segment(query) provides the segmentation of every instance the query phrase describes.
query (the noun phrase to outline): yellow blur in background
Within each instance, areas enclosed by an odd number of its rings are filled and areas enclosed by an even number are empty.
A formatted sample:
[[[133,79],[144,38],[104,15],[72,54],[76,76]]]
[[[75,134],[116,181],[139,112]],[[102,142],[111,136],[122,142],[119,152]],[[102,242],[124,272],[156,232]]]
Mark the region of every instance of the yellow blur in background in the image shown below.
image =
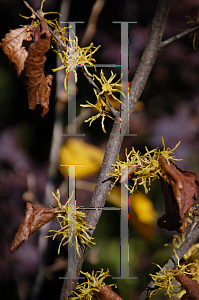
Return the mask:
[[[136,192],[133,194],[129,194],[129,224],[133,226],[144,238],[149,240],[153,238],[157,214],[153,206],[153,203],[145,194],[141,193],[136,193]],[[117,207],[120,207],[121,205],[120,187],[117,187],[112,190],[110,194],[107,198],[107,201],[111,204]]]
[[[104,154],[104,151],[98,147],[95,146],[91,144],[85,142],[81,139],[71,138],[69,138],[65,144],[63,144],[60,150],[60,154],[59,165],[78,165],[80,164],[85,166],[82,166],[76,167],[76,178],[79,179],[85,177],[89,177],[99,173],[101,166]],[[67,177],[68,179],[68,168],[64,166],[59,166],[59,169],[63,176]]]

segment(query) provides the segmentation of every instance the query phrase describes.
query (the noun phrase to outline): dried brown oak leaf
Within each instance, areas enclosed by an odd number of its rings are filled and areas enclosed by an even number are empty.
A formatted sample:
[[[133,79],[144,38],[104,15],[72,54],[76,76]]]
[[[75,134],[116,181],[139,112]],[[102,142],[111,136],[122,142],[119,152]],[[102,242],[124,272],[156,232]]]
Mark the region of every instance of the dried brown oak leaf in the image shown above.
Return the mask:
[[[2,43],[0,43],[0,46],[5,54],[8,58],[17,72],[18,78],[24,68],[25,61],[28,55],[28,53],[26,49],[28,47],[28,43],[32,40],[32,36],[30,30],[28,30],[32,27],[27,26],[29,27],[25,27],[14,29],[16,30],[11,30],[6,34],[4,39],[2,39]]]
[[[199,300],[199,284],[194,280],[187,276],[183,274],[179,274],[175,276],[176,279],[182,286],[186,291],[187,292],[183,297],[182,299],[193,300]]]
[[[34,42],[29,45],[28,51],[28,55],[25,62],[24,69],[21,75],[22,82],[28,93],[28,98],[29,108],[33,110],[35,109],[37,104],[40,104],[43,110],[42,109],[41,118],[48,112],[49,108],[49,99],[50,95],[53,76],[51,75],[47,75],[44,71],[44,66],[46,59],[45,53],[46,54],[50,47],[51,39],[51,35],[47,24],[44,18],[42,18],[39,26],[33,29],[32,33],[34,38]]]
[[[28,95],[28,103],[31,110],[35,110],[37,103],[42,107],[41,118],[48,112],[49,108],[49,101],[53,76],[51,75],[47,75],[44,70],[44,66],[46,59],[45,53],[46,54],[50,47],[51,39],[51,35],[47,24],[44,18],[41,18],[40,26],[36,27],[29,26],[12,30],[7,34],[0,45],[0,46],[12,64],[15,69],[17,70],[17,74],[20,78],[24,87],[27,91]]]
[[[105,286],[98,287],[96,288],[100,291],[99,292],[95,291],[93,292],[99,297],[100,297],[101,300],[123,300],[123,298],[122,298],[112,290],[110,286],[105,285]]]
[[[58,208],[60,207],[54,208],[49,208],[33,205],[29,202],[27,202],[26,205],[25,215],[22,220],[18,230],[12,243],[11,246],[10,250],[16,250],[20,247],[23,242],[28,240],[28,237],[34,233],[35,231],[39,229],[50,221],[55,217],[54,212],[55,212],[60,209]]]
[[[164,157],[160,155],[159,158],[159,162],[162,169],[163,176],[160,179],[161,183],[161,187],[163,191],[165,199],[165,209],[166,213],[162,217],[158,219],[158,225],[160,228],[164,228],[170,231],[176,231],[181,233],[185,233],[185,218],[190,207],[197,202],[197,196],[199,185],[197,178],[198,178],[196,173],[184,171],[175,164],[170,161],[170,166]]]

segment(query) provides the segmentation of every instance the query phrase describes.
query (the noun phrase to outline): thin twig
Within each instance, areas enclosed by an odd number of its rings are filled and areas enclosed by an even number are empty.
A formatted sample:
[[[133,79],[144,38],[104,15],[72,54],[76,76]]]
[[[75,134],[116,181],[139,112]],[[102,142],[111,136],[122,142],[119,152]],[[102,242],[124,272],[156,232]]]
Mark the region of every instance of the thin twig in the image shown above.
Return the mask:
[[[199,235],[199,227],[198,227],[191,233],[190,233],[186,239],[182,244],[176,251],[176,253],[180,260],[183,256],[184,256],[192,244],[198,239]],[[142,293],[137,299],[138,300],[148,300],[152,291],[156,288],[153,281],[150,282],[150,283]],[[168,264],[167,262],[162,269],[165,270],[167,269],[165,268],[172,269],[173,269],[177,263],[177,258],[175,254],[168,260]],[[162,271],[160,271],[158,272],[162,274]]]
[[[85,46],[83,45],[88,45],[92,39],[96,31],[97,27],[97,22],[100,14],[105,4],[106,0],[96,0],[92,8],[92,9],[87,25],[84,35],[81,41],[81,47]]]
[[[49,30],[51,34],[60,44],[66,51],[67,49],[67,47],[66,46],[60,38],[56,35],[52,29],[48,26],[49,28]],[[26,6],[29,10],[31,10],[32,13],[40,20],[41,20],[40,12],[39,11],[35,12],[33,8],[25,1],[23,1]]]
[[[134,110],[135,106],[137,103],[144,88],[149,75],[158,54],[163,31],[164,31],[165,24],[172,0],[159,0],[152,26],[145,49],[135,75],[130,87],[130,95],[129,99],[130,115]],[[105,175],[111,173],[113,169],[112,164],[115,164],[118,156],[128,123],[128,107],[126,107],[122,112],[122,117],[124,121],[122,134],[120,131],[120,118],[118,117],[115,119],[111,134],[107,145],[105,154],[99,176],[94,193],[90,206],[91,207],[104,207],[106,199],[110,190],[110,181],[104,181],[108,177]],[[60,299],[63,300],[69,299],[72,291],[76,290],[77,279],[65,279],[64,282]],[[89,210],[87,214],[86,221],[87,223],[96,227],[102,212],[101,210]],[[76,277],[79,277],[80,272],[86,251],[85,247],[79,248],[80,256],[76,255]],[[94,229],[89,233],[93,236]]]
[[[191,229],[189,233],[190,234],[193,232],[196,227],[197,225],[198,227],[199,217],[197,216],[194,221],[193,226],[192,224]]]
[[[54,124],[51,149],[49,163],[48,176],[45,191],[44,206],[49,207],[51,203],[52,191],[55,191],[56,189],[55,183],[58,175],[58,168],[59,152],[61,147],[62,141],[62,134],[63,130],[62,126],[63,122],[64,110],[61,111],[55,108],[55,120]],[[39,242],[39,247],[38,245],[40,255],[39,262],[39,267],[33,290],[31,297],[31,300],[38,300],[43,284],[45,277],[45,273],[44,271],[46,267],[47,263],[47,259],[48,245],[49,241],[43,237],[47,236],[51,225],[50,222],[44,226],[40,229]]]
[[[198,30],[199,30],[199,25],[195,25],[194,27],[188,28],[176,35],[166,40],[161,42],[160,47],[161,49],[166,46],[177,40],[179,40],[179,39],[184,37]]]

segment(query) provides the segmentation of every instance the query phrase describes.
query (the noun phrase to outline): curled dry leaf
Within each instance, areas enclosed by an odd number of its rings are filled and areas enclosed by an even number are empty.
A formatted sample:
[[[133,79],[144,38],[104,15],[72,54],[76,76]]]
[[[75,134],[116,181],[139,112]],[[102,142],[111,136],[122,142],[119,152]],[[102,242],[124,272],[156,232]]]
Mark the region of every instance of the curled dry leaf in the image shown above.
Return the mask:
[[[46,60],[45,53],[49,50],[50,46],[51,37],[48,26],[43,18],[41,21],[41,26],[38,26],[34,32],[35,42],[31,44],[28,50],[28,55],[25,64],[24,72],[22,74],[24,77],[25,88],[26,86],[28,94],[29,109],[35,109],[36,105],[40,104],[43,109],[41,116],[43,117],[48,112],[49,108],[49,100],[53,75],[46,75],[44,72],[44,65]]]
[[[198,178],[196,173],[184,171],[175,164],[170,161],[170,166],[164,157],[160,155],[159,159],[160,165],[163,171],[163,178],[160,178],[161,183],[161,187],[163,191],[165,199],[165,208],[166,212],[158,221],[158,227],[163,228],[172,231],[174,230],[185,234],[185,218],[189,208],[197,202],[197,196],[199,185],[197,178]]]
[[[44,71],[44,66],[46,59],[45,55],[49,49],[51,41],[51,37],[48,26],[44,18],[42,18],[39,26],[35,28],[31,26],[29,26],[12,30],[7,34],[0,45],[0,46],[12,64],[15,69],[17,70],[17,74],[20,78],[25,89],[27,90],[29,107],[33,111],[35,108],[38,103],[42,108],[41,116],[43,117],[48,112],[49,108],[49,99],[50,95],[53,76],[51,75],[47,75]]]
[[[4,39],[2,39],[2,43],[0,43],[0,46],[5,54],[8,58],[17,72],[18,78],[24,68],[25,61],[28,55],[27,49],[28,45],[32,40],[32,36],[30,31],[30,27],[28,26],[29,27],[25,27],[14,29],[16,30],[11,30],[6,34]]]
[[[175,276],[176,279],[182,286],[186,291],[187,292],[183,297],[182,299],[193,300],[199,300],[199,284],[194,280],[187,276],[183,274],[179,274]]]
[[[28,55],[25,63],[24,70],[21,75],[22,79],[22,82],[27,90],[28,94],[28,101],[30,109],[34,110],[37,104],[40,104],[43,109],[41,116],[43,117],[48,112],[49,108],[49,99],[51,88],[52,81],[53,77],[52,75],[46,75],[44,72],[44,66],[46,59],[45,53],[46,54],[50,47],[51,37],[48,26],[43,17],[39,26],[33,29],[34,42],[30,44],[28,51]]]
[[[100,291],[99,292],[95,291],[93,292],[99,297],[100,297],[101,300],[123,300],[123,298],[122,298],[112,290],[110,286],[106,285],[104,286],[98,287],[96,288]]]
[[[34,233],[35,231],[39,229],[50,221],[55,217],[54,212],[55,212],[60,209],[59,208],[59,207],[55,208],[51,208],[41,207],[34,205],[33,205],[29,202],[27,202],[26,205],[25,215],[22,220],[18,230],[13,241],[11,245],[11,250],[16,250],[20,247],[23,242],[28,240],[28,237]]]

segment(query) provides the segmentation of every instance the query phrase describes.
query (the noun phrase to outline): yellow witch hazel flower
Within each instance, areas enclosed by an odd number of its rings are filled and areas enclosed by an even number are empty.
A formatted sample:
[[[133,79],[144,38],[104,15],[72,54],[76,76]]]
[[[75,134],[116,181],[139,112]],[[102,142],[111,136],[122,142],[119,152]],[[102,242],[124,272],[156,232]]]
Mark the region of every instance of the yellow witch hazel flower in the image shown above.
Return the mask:
[[[75,82],[77,82],[77,78],[76,67],[79,66],[83,66],[85,70],[88,74],[92,76],[88,71],[86,64],[88,64],[92,66],[94,66],[93,64],[96,60],[91,56],[99,49],[100,45],[98,47],[94,47],[92,42],[88,47],[81,48],[78,44],[78,38],[76,35],[74,40],[69,37],[67,47],[67,49],[63,51],[58,51],[54,50],[58,55],[63,65],[53,70],[55,72],[59,70],[64,69],[66,74],[64,82],[65,90],[67,90],[67,81],[69,72],[72,71],[75,73]]]
[[[103,132],[106,133],[105,127],[104,125],[104,121],[106,116],[113,120],[114,120],[109,114],[106,110],[106,106],[102,105],[99,101],[95,105],[87,101],[85,101],[89,104],[80,104],[80,106],[85,107],[95,108],[95,109],[100,112],[97,115],[93,116],[86,120],[84,121],[87,122],[91,122],[89,123],[89,127],[91,126],[92,122],[96,120],[97,118],[102,117],[102,119],[101,123]]]
[[[46,0],[42,0],[40,9],[37,11],[38,15],[42,18],[44,18],[45,15],[50,14],[55,14],[62,15],[58,12],[45,12],[44,14],[43,9],[43,5],[45,1]],[[45,18],[46,23],[47,23],[51,26],[55,28],[57,28],[56,22],[58,21],[56,20],[49,20]],[[27,19],[34,19],[32,20],[36,19],[36,17],[34,13],[29,17],[25,16],[24,16],[20,14],[19,15],[24,18]],[[39,20],[37,20],[35,21],[33,26],[35,26],[35,27],[39,25]]]
[[[105,283],[103,282],[106,277],[111,276],[110,274],[109,276],[109,272],[108,268],[106,272],[103,271],[103,269],[100,269],[100,271],[96,271],[95,275],[93,270],[92,273],[92,275],[87,272],[86,273],[82,272],[81,273],[85,275],[87,278],[87,282],[85,282],[81,284],[78,283],[77,285],[76,292],[72,292],[77,296],[71,298],[71,300],[76,300],[80,299],[85,300],[99,299],[99,297],[98,296],[94,294],[94,291],[98,292],[99,291],[97,288],[105,285]],[[116,286],[115,284],[111,284],[109,286]]]
[[[121,180],[122,173],[125,168],[132,166],[136,167],[131,177],[131,182],[133,182],[133,185],[126,186],[132,194],[136,190],[138,190],[138,186],[143,186],[146,195],[150,189],[151,182],[163,175],[161,173],[162,170],[159,163],[159,155],[162,155],[167,160],[168,164],[172,161],[177,160],[182,160],[180,159],[176,159],[173,151],[179,146],[180,142],[172,149],[168,148],[166,149],[163,137],[162,136],[163,149],[161,152],[158,147],[150,151],[145,146],[146,152],[144,155],[141,155],[140,151],[135,151],[134,146],[128,155],[126,151],[126,162],[122,161],[118,159],[115,165],[111,165],[114,167],[113,173],[106,174],[116,180],[113,182],[112,189],[117,182]]]
[[[97,75],[93,74],[94,75],[88,74],[92,76],[94,80],[95,78],[100,82],[101,86],[101,91],[97,92],[95,88],[94,91],[97,98],[97,101],[95,105],[90,103],[91,102],[85,101],[89,104],[82,104],[79,106],[85,107],[89,107],[94,108],[100,112],[96,115],[84,121],[86,122],[90,122],[89,127],[91,126],[92,122],[96,120],[97,118],[102,117],[102,119],[101,123],[103,132],[106,133],[106,131],[104,125],[104,121],[106,116],[107,116],[113,120],[114,120],[109,114],[109,109],[105,102],[100,98],[103,94],[106,98],[106,96],[110,96],[115,100],[124,105],[113,93],[117,92],[122,94],[125,98],[125,94],[118,89],[118,87],[122,85],[118,83],[120,82],[121,78],[117,81],[114,83],[112,83],[113,79],[115,78],[117,74],[114,74],[112,70],[111,73],[111,77],[107,80],[104,74],[103,70],[101,70],[100,75],[101,78],[97,77]]]
[[[191,246],[187,252],[187,253],[184,254],[183,259],[182,266],[186,265],[187,269],[189,272],[188,276],[199,283],[199,243],[198,243],[191,245]],[[185,238],[184,237],[183,235],[182,239],[179,235],[174,235],[173,238],[172,244],[165,244],[165,246],[173,246],[177,249],[180,247]],[[180,292],[177,295],[178,298],[181,298],[186,292],[186,290],[182,288]]]
[[[100,93],[97,94],[97,100],[100,101],[100,97],[103,93],[106,97],[106,95],[109,95],[113,97],[113,99],[114,99],[119,102],[122,103],[113,93],[117,92],[121,94],[122,94],[123,97],[125,97],[125,95],[122,91],[117,88],[122,85],[118,82],[120,82],[121,78],[117,81],[116,82],[112,82],[113,80],[117,75],[118,74],[114,74],[112,70],[111,73],[111,77],[107,80],[104,74],[103,70],[101,70],[100,75],[101,78],[97,77],[97,75],[95,74],[93,74],[93,78],[95,78],[100,82],[101,86],[102,89]]]
[[[59,245],[58,251],[58,255],[60,253],[60,249],[62,244],[64,245],[68,243],[76,247],[76,252],[77,250],[78,255],[80,255],[79,250],[79,243],[85,244],[89,246],[91,245],[89,244],[95,244],[92,240],[93,238],[88,234],[88,230],[94,228],[93,226],[89,225],[82,219],[86,217],[86,214],[73,205],[73,202],[71,203],[71,199],[72,197],[72,201],[74,201],[73,193],[70,199],[67,201],[65,205],[62,205],[60,201],[60,194],[58,189],[57,191],[57,195],[56,195],[52,192],[53,195],[57,201],[59,206],[60,210],[55,212],[56,216],[55,215],[55,220],[57,220],[60,226],[60,230],[49,230],[49,232],[54,232],[54,234],[46,237],[52,237],[53,241],[58,235],[63,235],[62,239]],[[73,241],[72,241],[74,234],[75,236],[75,245],[73,245]],[[67,241],[63,243],[63,242],[66,238]]]
[[[180,274],[187,275],[189,276],[195,274],[191,272],[189,268],[194,264],[192,263],[180,265],[179,261],[180,261],[178,256],[175,250],[174,251],[175,255],[177,259],[177,264],[175,268],[173,269],[169,269],[167,264],[166,269],[161,268],[158,264],[154,264],[160,268],[161,272],[156,272],[156,275],[150,274],[149,274],[154,282],[154,286],[157,287],[150,295],[150,297],[154,294],[156,294],[158,290],[163,289],[167,290],[166,291],[165,295],[168,295],[170,299],[174,296],[179,296],[178,292],[174,292],[174,288],[181,288],[181,284],[175,285],[173,281],[174,279],[175,281],[175,276]]]
[[[179,146],[181,142],[179,141],[176,145],[172,150],[170,148],[166,148],[163,137],[162,138],[163,150],[161,151],[161,155],[164,156],[164,157],[167,161],[168,164],[170,164],[170,161],[180,161],[183,159],[179,159],[175,158],[174,153],[173,151]]]
[[[189,15],[185,16],[190,19],[189,20],[189,21],[186,22],[186,23],[191,25],[191,27],[195,26],[195,25],[199,24],[199,11],[197,17],[196,21],[193,21]],[[193,34],[193,47],[195,51],[196,48],[195,44],[196,38],[196,37],[198,30],[197,30],[193,33],[191,33],[190,38]]]
[[[51,25],[54,29],[54,35],[55,33],[57,37],[62,41],[65,46],[67,45],[68,41],[68,40],[65,36],[66,32],[66,29],[70,28],[68,27],[62,27],[62,28],[60,27],[58,22],[56,18],[52,23]],[[60,47],[60,44],[55,37],[52,36],[52,42],[51,46],[53,49],[53,43],[58,44]]]

